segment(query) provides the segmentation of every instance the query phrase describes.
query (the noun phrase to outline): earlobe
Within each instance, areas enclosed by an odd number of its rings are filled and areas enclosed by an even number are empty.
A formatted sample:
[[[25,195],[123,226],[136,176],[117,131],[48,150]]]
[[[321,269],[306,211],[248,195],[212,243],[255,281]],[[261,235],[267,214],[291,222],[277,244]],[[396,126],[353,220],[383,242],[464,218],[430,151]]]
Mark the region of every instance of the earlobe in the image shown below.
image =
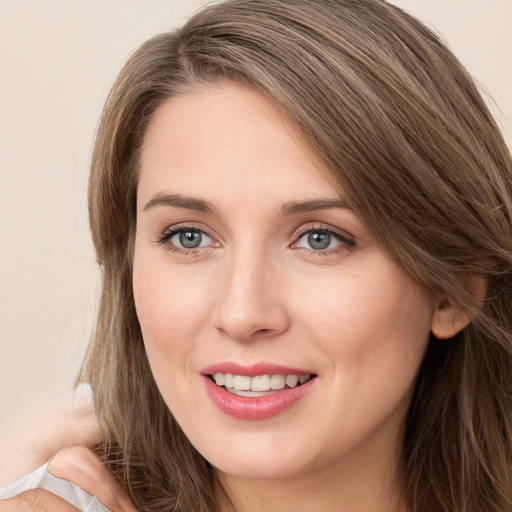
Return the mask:
[[[460,307],[455,304],[447,297],[443,297],[439,302],[433,316],[431,330],[435,337],[442,339],[447,339],[456,335],[470,323],[468,316],[462,311]],[[488,283],[486,278],[473,276],[471,283],[471,289],[473,297],[474,305],[477,309],[482,309]]]

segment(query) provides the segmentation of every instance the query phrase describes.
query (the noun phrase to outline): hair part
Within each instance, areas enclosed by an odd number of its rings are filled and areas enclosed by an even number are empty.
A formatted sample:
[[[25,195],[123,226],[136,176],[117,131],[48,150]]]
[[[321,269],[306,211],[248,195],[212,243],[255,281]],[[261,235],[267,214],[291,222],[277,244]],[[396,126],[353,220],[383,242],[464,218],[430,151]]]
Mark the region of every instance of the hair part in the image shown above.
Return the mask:
[[[214,470],[191,446],[160,396],[149,367],[134,306],[132,283],[132,265],[139,155],[146,128],[160,105],[170,98],[208,84],[230,81],[259,90],[285,115],[324,163],[340,192],[384,249],[435,298],[443,294],[473,321],[452,340],[431,339],[418,379],[407,421],[399,480],[410,511],[472,512],[512,511],[512,353],[512,164],[510,154],[471,77],[435,34],[398,8],[379,0],[232,0],[203,9],[180,30],[155,37],[142,45],[130,58],[120,74],[107,101],[99,127],[93,156],[89,192],[90,223],[103,281],[97,327],[82,376],[92,384],[105,439],[98,449],[130,491],[139,510],[217,511],[218,499],[227,499]],[[488,281],[487,296],[480,305],[470,284],[475,275]]]

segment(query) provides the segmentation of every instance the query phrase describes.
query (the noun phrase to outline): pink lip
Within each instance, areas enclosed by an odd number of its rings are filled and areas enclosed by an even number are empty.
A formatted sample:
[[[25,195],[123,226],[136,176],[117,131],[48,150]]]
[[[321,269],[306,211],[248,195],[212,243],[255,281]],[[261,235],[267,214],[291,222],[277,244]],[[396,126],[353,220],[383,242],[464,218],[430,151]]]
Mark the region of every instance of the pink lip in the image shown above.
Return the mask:
[[[216,406],[225,413],[235,418],[247,420],[257,420],[270,418],[284,412],[309,392],[315,384],[317,379],[313,378],[302,385],[289,389],[277,390],[268,395],[257,397],[246,397],[235,395],[216,385],[210,376],[217,372],[249,376],[282,374],[287,375],[307,375],[313,373],[308,371],[270,364],[260,363],[249,366],[242,366],[235,363],[226,362],[210,366],[201,370],[207,394]]]

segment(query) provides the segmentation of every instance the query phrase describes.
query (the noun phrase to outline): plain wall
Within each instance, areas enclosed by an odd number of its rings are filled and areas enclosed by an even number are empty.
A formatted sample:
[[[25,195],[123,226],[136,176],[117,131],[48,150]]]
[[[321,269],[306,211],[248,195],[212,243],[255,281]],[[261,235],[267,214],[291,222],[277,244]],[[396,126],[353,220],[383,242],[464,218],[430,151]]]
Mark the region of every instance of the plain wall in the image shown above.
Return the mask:
[[[117,72],[131,51],[150,36],[179,24],[205,2],[185,0],[90,0],[84,1],[52,0],[0,0],[0,454],[11,443],[12,433],[26,416],[52,398],[71,389],[92,330],[98,292],[98,276],[87,224],[86,193],[91,146],[102,105]],[[396,2],[439,31],[452,49],[495,101],[488,102],[503,129],[510,148],[512,137],[512,0],[402,0]]]

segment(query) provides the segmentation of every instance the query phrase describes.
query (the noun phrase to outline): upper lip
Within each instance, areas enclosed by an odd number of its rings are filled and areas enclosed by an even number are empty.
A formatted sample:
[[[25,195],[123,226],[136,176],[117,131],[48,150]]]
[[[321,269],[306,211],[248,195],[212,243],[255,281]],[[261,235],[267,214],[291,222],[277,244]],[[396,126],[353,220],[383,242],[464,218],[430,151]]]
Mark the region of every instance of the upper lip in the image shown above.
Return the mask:
[[[310,375],[315,373],[307,369],[299,369],[299,368],[276,364],[263,362],[245,365],[228,361],[213,364],[206,367],[201,370],[201,374],[206,375],[212,375],[216,373],[220,373],[247,376],[252,377],[264,375]]]

